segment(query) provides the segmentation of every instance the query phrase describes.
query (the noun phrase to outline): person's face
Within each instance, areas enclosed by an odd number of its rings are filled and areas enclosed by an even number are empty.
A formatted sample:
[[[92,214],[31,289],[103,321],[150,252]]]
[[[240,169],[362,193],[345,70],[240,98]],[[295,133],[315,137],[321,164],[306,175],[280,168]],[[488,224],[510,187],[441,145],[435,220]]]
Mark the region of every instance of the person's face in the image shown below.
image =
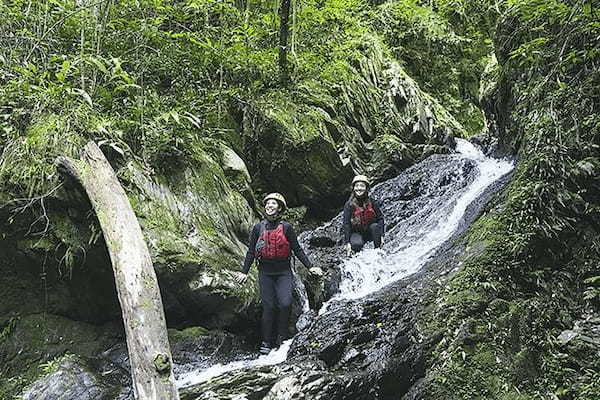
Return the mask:
[[[265,206],[265,212],[267,216],[273,216],[279,213],[281,209],[278,202],[276,200],[270,199],[266,201]]]
[[[367,189],[367,185],[363,182],[358,182],[354,184],[354,192],[357,197],[361,197],[365,194]]]

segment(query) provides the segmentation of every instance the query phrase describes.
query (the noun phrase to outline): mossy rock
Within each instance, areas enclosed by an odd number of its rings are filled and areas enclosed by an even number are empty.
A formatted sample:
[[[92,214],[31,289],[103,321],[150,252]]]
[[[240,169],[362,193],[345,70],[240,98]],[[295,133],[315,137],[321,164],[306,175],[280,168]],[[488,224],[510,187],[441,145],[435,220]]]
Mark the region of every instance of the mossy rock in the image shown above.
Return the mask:
[[[255,351],[255,344],[258,338],[252,338],[249,342],[246,337],[221,330],[209,330],[203,327],[197,326],[180,330],[168,329],[169,341],[174,361],[179,369],[187,372],[192,365],[196,368],[200,366],[210,366],[219,363],[224,364],[242,358],[246,355]]]
[[[378,137],[370,144],[371,152],[371,160],[367,173],[371,178],[375,182],[391,178],[396,176],[401,172],[417,162],[426,158],[434,154],[447,154],[450,150],[447,146],[431,144],[413,144],[404,142],[396,136],[387,134]]]
[[[116,371],[112,370],[106,371],[98,371],[92,363],[84,357],[68,354],[44,365],[44,371],[45,375],[32,384],[24,391],[22,400],[88,400],[122,398],[122,394],[128,393],[129,389],[120,386],[118,380],[115,382]]]
[[[464,136],[465,130],[438,102],[426,93],[409,77],[399,64],[391,59],[377,38],[366,36],[364,54],[352,68],[353,76],[349,81],[334,87],[323,87],[321,82],[305,81],[292,93],[274,90],[239,106],[237,114],[244,144],[243,157],[249,165],[254,184],[263,192],[280,191],[285,195],[291,206],[307,205],[310,212],[333,210],[342,205],[349,192],[349,183],[354,173],[366,173],[373,176],[376,182],[392,176],[430,154],[449,151],[451,144],[447,139],[453,135]],[[422,149],[414,146],[433,146]]]
[[[184,168],[160,175],[136,161],[129,161],[118,153],[110,158],[134,208],[149,246],[165,301],[168,321],[177,324],[200,324],[209,319],[208,326],[223,326],[234,323],[238,315],[246,317],[248,308],[255,308],[259,297],[253,286],[242,288],[235,284],[235,271],[239,271],[246,251],[245,242],[255,217],[249,203],[253,198],[248,174],[240,158],[232,160],[232,150],[219,141],[209,144],[203,141],[191,144]],[[6,288],[11,297],[0,305],[0,311],[8,313],[13,309],[19,313],[51,312],[94,323],[117,319],[121,317],[109,256],[97,221],[81,188],[71,182],[67,182],[44,200],[43,216],[37,215],[40,205],[35,203],[8,221],[4,220],[0,223],[3,236],[0,241],[5,257],[2,267],[4,275],[10,278],[3,281],[17,283]],[[46,157],[43,162],[61,153],[72,155],[70,149],[63,149],[59,143],[43,141]],[[246,187],[247,192],[242,196],[240,188],[230,186],[230,181]],[[43,127],[57,125],[55,117]],[[43,231],[40,235],[28,235],[32,232]],[[9,216],[11,210],[1,210]]]
[[[72,320],[51,314],[34,314],[13,317],[9,325],[5,325],[4,333],[0,339],[0,360],[2,360],[6,380],[5,384],[13,383],[10,390],[14,394],[45,374],[49,362],[60,357],[68,352],[74,354],[89,357],[95,356],[113,341],[121,339],[113,337],[116,333],[114,327],[100,327]],[[18,376],[18,380],[13,379]]]
[[[194,158],[188,167],[169,176],[149,176],[140,166],[133,162],[128,163],[120,173],[130,187],[129,197],[143,230],[159,280],[168,323],[177,325],[200,324],[209,327],[224,327],[236,324],[248,308],[258,303],[258,295],[253,286],[241,287],[235,283],[236,271],[240,271],[246,249],[244,244],[254,220],[252,211],[246,199],[230,186],[223,170],[211,157],[200,148],[196,148]]]
[[[335,142],[329,132],[326,124],[327,114],[319,108],[296,102],[283,92],[275,92],[259,99],[253,104],[244,108],[242,125],[244,134],[245,146],[244,154],[246,161],[251,167],[252,179],[263,193],[277,191],[284,194],[290,206],[298,206],[305,204],[313,207],[329,203],[330,199],[334,203],[340,203],[340,193],[347,185],[352,176],[352,171],[349,166],[344,166],[338,155]]]

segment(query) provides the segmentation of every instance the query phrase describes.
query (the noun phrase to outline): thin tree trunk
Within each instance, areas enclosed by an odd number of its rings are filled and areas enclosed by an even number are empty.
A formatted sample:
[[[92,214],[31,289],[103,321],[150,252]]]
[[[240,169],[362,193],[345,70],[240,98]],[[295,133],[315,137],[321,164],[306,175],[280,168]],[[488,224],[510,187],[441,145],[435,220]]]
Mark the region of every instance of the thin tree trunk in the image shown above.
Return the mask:
[[[100,223],[109,252],[112,263],[116,286],[124,320],[135,398],[142,400],[178,400],[179,396],[175,384],[163,306],[157,280],[148,249],[143,237],[141,229],[129,201],[112,168],[95,142],[89,142],[83,149],[81,160],[74,160],[64,157],[57,158],[56,163],[59,172],[74,178],[81,184],[86,191]]]
[[[289,75],[287,57],[288,36],[289,30],[289,14],[290,12],[291,0],[282,0],[280,10],[280,30],[279,53],[279,61],[280,75],[282,84],[286,85],[289,81]]]

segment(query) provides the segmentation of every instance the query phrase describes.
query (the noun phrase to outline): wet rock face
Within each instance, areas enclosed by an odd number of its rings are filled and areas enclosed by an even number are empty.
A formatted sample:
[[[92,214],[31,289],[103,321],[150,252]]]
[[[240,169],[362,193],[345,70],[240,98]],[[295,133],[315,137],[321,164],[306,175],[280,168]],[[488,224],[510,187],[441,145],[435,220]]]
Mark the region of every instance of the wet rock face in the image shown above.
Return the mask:
[[[320,400],[329,399],[347,399],[352,393],[354,384],[352,380],[326,371],[326,367],[323,362],[313,357],[306,357],[282,365],[257,367],[251,370],[239,370],[214,378],[209,382],[180,390],[180,396],[182,400],[228,400],[237,398],[242,399],[267,399],[271,400],[292,399]]]
[[[242,323],[238,317],[257,304],[258,296],[252,285],[241,289],[235,282],[234,271],[239,270],[246,250],[244,245],[254,218],[246,199],[229,185],[221,167],[209,155],[200,153],[194,166],[177,172],[171,177],[151,177],[136,164],[130,163],[124,169],[123,176],[133,188],[129,196],[144,233],[160,285],[168,324],[172,326],[202,325],[212,328],[223,328]],[[237,159],[236,169],[242,169],[241,160]],[[224,154],[231,158],[231,151]]]
[[[169,330],[169,341],[171,345],[173,360],[175,365],[174,372],[178,376],[189,371],[203,369],[216,364],[226,364],[233,361],[244,359],[256,356],[254,346],[235,335],[222,331],[208,331],[198,327],[184,329],[180,331],[176,330]]]
[[[423,373],[424,369],[419,335],[415,330],[415,322],[419,287],[417,278],[413,278],[362,300],[338,303],[324,315],[319,317],[310,328],[300,333],[295,339],[290,352],[292,359],[300,356],[311,355],[325,363],[328,371],[344,375],[353,381],[356,387],[355,396],[368,396],[371,389],[382,398],[391,398],[407,391]]]
[[[406,393],[424,373],[422,339],[414,326],[418,308],[419,293],[422,288],[418,276],[399,283],[366,299],[338,304],[326,314],[315,319],[311,325],[296,336],[289,353],[287,363],[276,366],[267,366],[231,372],[201,384],[183,389],[180,396],[184,400],[217,399],[230,399],[239,396],[249,399],[328,399],[398,399],[401,394]]]
[[[34,383],[25,393],[23,398],[27,400],[87,400],[133,400],[131,374],[126,344],[121,341],[98,353],[97,348],[86,356],[76,356],[72,354],[54,359],[48,363],[50,371]],[[169,329],[169,335],[176,375],[220,363],[224,364],[237,360],[257,357],[247,343],[234,335],[220,331],[208,331],[199,327],[178,331]]]
[[[67,356],[55,362],[59,363],[47,375],[34,383],[23,395],[23,400],[59,400],[63,399],[94,400],[104,399],[127,400],[133,399],[133,393],[122,385],[128,380],[123,371],[107,370],[99,374],[95,371],[98,366],[94,366],[88,361],[80,357],[72,356]]]
[[[23,397],[26,400],[50,400],[56,399],[60,396],[67,398],[79,398],[83,400],[90,400],[102,397],[102,394],[106,391],[106,387],[96,380],[96,377],[92,374],[88,373],[84,367],[78,363],[69,360],[61,363],[56,371],[45,378],[38,381],[28,390],[25,393]]]
[[[76,322],[63,317],[46,314],[33,314],[9,320],[6,326],[2,320],[2,330],[4,334],[0,348],[0,362],[3,367],[4,376],[26,375],[39,376],[42,370],[37,365],[51,363],[68,353],[78,354],[84,357],[93,357],[112,343],[123,339],[115,334],[119,327],[111,325],[100,327],[80,322]]]

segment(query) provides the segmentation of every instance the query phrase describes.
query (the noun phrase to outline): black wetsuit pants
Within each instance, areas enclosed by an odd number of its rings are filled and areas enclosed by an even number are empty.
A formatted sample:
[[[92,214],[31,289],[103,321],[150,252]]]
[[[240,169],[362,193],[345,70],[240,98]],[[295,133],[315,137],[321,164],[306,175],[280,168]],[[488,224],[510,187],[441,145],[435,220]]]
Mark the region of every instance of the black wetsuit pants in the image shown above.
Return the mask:
[[[262,302],[262,333],[263,341],[272,346],[276,344],[277,338],[283,339],[287,339],[289,317],[292,299],[292,276],[291,271],[286,271],[279,274],[265,274],[262,270],[259,274],[259,285]],[[275,318],[277,320],[275,326]]]
[[[353,251],[357,252],[361,250],[366,242],[373,241],[375,249],[381,247],[381,238],[382,234],[379,226],[377,223],[373,223],[363,232],[353,232],[350,237],[350,241],[351,245]]]

